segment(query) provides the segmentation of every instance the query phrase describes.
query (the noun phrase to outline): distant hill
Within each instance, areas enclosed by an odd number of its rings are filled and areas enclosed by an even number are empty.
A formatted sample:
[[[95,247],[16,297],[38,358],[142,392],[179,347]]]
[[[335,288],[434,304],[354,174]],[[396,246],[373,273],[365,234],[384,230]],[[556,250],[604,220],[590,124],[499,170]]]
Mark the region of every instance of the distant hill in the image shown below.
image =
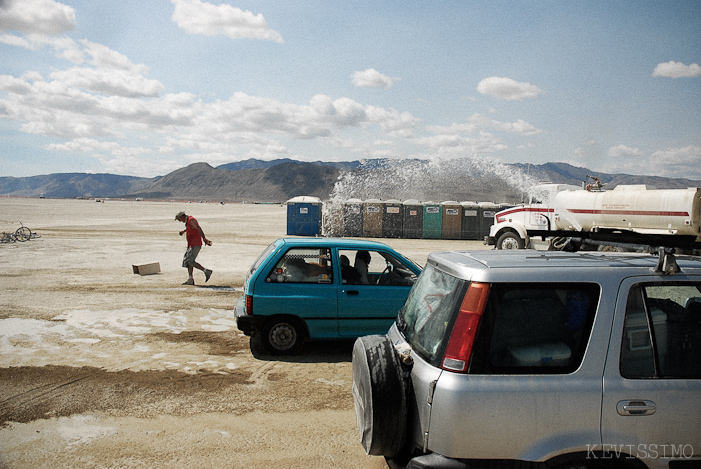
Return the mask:
[[[26,197],[72,198],[81,197],[108,197],[135,192],[152,183],[155,179],[106,174],[65,173],[27,177],[0,177],[0,195]]]
[[[293,197],[303,195],[328,199],[337,183],[345,197],[396,199],[404,200],[414,198],[425,201],[466,200],[504,202],[519,202],[521,195],[520,190],[508,184],[498,176],[489,172],[465,171],[465,165],[444,168],[439,172],[421,160],[396,161],[379,159],[361,162],[319,162],[309,163],[286,159],[267,161],[251,159],[214,167],[206,163],[195,163],[158,178],[143,178],[105,174],[63,173],[20,178],[0,177],[0,196],[64,198],[89,197],[103,198],[114,197],[155,199],[283,202]],[[513,172],[527,174],[533,181],[563,183],[578,185],[590,181],[587,175],[596,175],[609,189],[621,184],[645,184],[661,189],[701,187],[701,181],[677,178],[595,173],[587,169],[563,163],[549,163],[540,165],[513,164]]]
[[[564,163],[547,163],[539,165],[514,164],[514,166],[541,182],[566,183],[577,185],[583,182],[591,182],[590,176],[596,176],[605,184],[604,188],[609,189],[619,185],[628,185],[641,184],[660,189],[682,189],[690,187],[701,187],[701,181],[682,178],[667,178],[656,176],[649,176],[597,173],[585,168],[577,167]]]
[[[302,195],[326,198],[331,193],[340,171],[332,167],[300,162],[284,162],[264,169],[243,169],[235,171],[213,167],[206,163],[196,163],[168,174],[140,190],[127,195],[135,197],[166,199],[198,199],[232,201],[272,201],[283,202],[293,197]]]
[[[249,159],[217,166],[218,169],[225,169],[231,171],[237,171],[247,169],[267,169],[280,164],[287,163],[294,163],[301,164],[301,162],[286,158],[266,161],[255,159]],[[342,170],[352,170],[357,168],[363,164],[359,161],[341,162],[327,162],[318,161],[310,163],[322,166],[328,166]]]

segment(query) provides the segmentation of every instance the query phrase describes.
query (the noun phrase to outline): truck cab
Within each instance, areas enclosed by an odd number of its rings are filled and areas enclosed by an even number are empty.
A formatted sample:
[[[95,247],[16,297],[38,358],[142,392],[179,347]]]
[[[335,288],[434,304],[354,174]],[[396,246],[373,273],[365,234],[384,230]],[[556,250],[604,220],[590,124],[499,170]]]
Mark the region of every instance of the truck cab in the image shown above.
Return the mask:
[[[528,230],[548,230],[555,229],[554,213],[557,207],[555,202],[557,194],[563,191],[582,191],[582,187],[566,184],[538,184],[528,191],[526,202],[497,213],[489,234],[485,239],[485,244],[495,245],[497,249],[521,249],[527,247],[530,242]]]

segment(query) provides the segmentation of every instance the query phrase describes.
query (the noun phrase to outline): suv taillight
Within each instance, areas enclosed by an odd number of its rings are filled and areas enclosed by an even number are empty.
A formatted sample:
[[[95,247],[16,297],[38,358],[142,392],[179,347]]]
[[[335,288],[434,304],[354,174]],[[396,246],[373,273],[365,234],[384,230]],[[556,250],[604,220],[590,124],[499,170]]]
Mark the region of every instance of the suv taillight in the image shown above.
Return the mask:
[[[246,295],[245,302],[245,308],[246,314],[251,315],[253,314],[253,296],[251,295]]]
[[[473,282],[469,286],[462,303],[450,336],[448,344],[440,367],[445,370],[459,372],[466,372],[481,317],[488,297],[490,284]]]

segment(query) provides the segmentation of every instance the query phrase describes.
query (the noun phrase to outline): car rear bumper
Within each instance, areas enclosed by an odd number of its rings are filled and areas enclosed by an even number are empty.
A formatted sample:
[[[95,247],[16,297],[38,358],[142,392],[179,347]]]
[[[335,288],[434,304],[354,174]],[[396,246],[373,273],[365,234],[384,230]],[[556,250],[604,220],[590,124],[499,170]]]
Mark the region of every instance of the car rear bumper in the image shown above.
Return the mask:
[[[243,295],[237,302],[234,310],[236,319],[237,328],[246,335],[250,336],[261,329],[266,318],[263,316],[256,316],[247,314],[245,310],[245,298]]]

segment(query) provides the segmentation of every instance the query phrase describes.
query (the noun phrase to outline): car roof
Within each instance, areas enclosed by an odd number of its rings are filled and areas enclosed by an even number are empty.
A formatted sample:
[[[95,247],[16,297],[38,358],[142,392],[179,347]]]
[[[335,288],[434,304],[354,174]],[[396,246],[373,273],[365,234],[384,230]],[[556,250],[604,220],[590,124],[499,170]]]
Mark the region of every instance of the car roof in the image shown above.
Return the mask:
[[[429,255],[427,264],[435,266],[457,277],[470,280],[489,281],[520,281],[525,282],[589,280],[605,281],[607,277],[621,278],[636,275],[651,275],[658,264],[659,258],[655,255],[640,253],[570,252],[526,250],[487,250],[485,251],[465,251],[435,252]],[[701,275],[701,256],[674,256],[681,269],[681,274],[694,275]]]
[[[320,238],[280,238],[275,242],[292,246],[314,247],[319,246],[328,246],[353,249],[382,249],[395,251],[390,247],[383,243],[375,241],[359,239],[335,238],[331,237],[324,237]]]

